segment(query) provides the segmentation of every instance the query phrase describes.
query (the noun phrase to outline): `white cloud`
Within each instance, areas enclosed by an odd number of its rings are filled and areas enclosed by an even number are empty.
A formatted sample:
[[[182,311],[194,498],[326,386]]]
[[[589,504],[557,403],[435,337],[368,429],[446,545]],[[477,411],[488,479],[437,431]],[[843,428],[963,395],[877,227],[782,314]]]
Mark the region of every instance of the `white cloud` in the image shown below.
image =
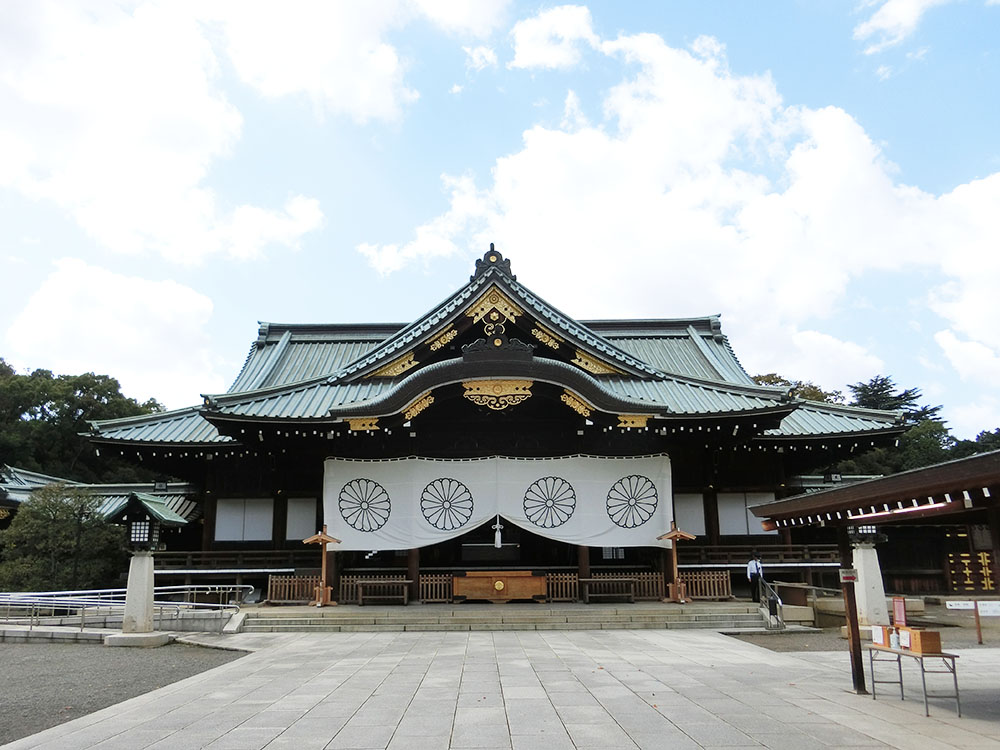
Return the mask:
[[[517,22],[511,32],[515,53],[514,59],[508,64],[508,68],[570,68],[578,64],[581,58],[580,42],[596,47],[598,39],[593,30],[590,10],[584,6],[563,5],[540,12],[537,16]]]
[[[362,123],[374,119],[395,120],[401,115],[403,106],[417,99],[419,94],[404,83],[405,64],[395,47],[385,41],[387,32],[404,24],[409,14],[407,6],[399,2],[357,3],[332,3],[298,0],[278,5],[260,0],[235,0],[224,5],[211,6],[226,38],[226,51],[240,77],[268,98],[301,94],[308,96],[320,110],[347,115]]]
[[[435,24],[448,32],[476,37],[486,37],[504,23],[511,0],[476,0],[472,2],[465,0],[412,0],[420,12]]]
[[[855,40],[864,41],[875,36],[875,40],[865,50],[865,54],[874,54],[903,41],[915,31],[925,12],[936,6],[947,4],[955,0],[886,0],[869,18],[856,26],[853,33]]]
[[[491,210],[483,204],[489,198],[477,190],[470,176],[457,177],[442,176],[444,187],[450,191],[451,207],[446,213],[417,228],[414,239],[401,247],[395,244],[379,245],[364,243],[356,248],[380,274],[387,274],[398,270],[415,261],[426,261],[432,258],[454,256],[460,252],[453,238],[467,232],[471,224]]]
[[[536,125],[524,131],[521,149],[496,160],[489,185],[479,189],[470,178],[444,178],[453,194],[450,210],[418,227],[415,240],[403,245],[366,245],[361,249],[383,274],[434,256],[452,254],[493,241],[514,259],[515,271],[570,315],[587,317],[722,313],[726,330],[750,371],[775,371],[834,387],[871,377],[885,366],[867,342],[843,340],[823,331],[823,323],[848,305],[850,283],[869,272],[926,271],[933,281],[932,309],[965,339],[1000,351],[1000,296],[994,292],[1000,264],[994,241],[1000,234],[1000,174],[970,183],[939,197],[895,181],[896,170],[855,119],[838,107],[815,109],[784,104],[770,76],[737,76],[729,71],[722,46],[702,38],[688,51],[671,48],[657,35],[643,34],[599,43],[600,52],[624,60],[623,79],[605,93],[602,123],[587,122],[574,92],[566,94],[564,121],[557,127]]]
[[[976,401],[947,407],[947,423],[955,437],[962,439],[973,439],[981,432],[985,430],[992,431],[1000,424],[1000,398],[986,395]]]
[[[473,48],[467,47],[462,47],[467,56],[467,67],[478,72],[488,67],[496,67],[498,62],[497,56],[495,52],[492,48],[485,46],[478,46]]]
[[[951,330],[944,330],[935,334],[934,338],[953,367],[965,381],[977,381],[987,384],[1000,383],[1000,353],[980,342],[969,340],[960,340]]]
[[[463,91],[463,86],[459,84],[453,84],[449,90],[449,94],[457,95]]]
[[[205,182],[212,163],[230,153],[240,136],[243,118],[217,87],[218,61],[200,23],[183,4],[97,5],[82,7],[74,4],[37,2],[18,6],[7,18],[17,29],[19,44],[7,47],[0,61],[0,99],[6,103],[0,129],[0,188],[13,189],[33,199],[48,199],[62,208],[95,240],[114,251],[130,253],[151,250],[182,262],[195,262],[212,252],[241,258],[249,254],[245,239],[254,228],[267,228],[263,241],[295,246],[302,235],[318,226],[320,213],[316,202],[294,197],[284,211],[252,206],[223,206]]]
[[[73,259],[63,259],[37,290],[6,333],[8,360],[20,368],[46,368],[58,373],[75,374],[94,370],[94,362],[101,362],[106,374],[117,378],[126,394],[142,401],[153,396],[171,408],[197,403],[199,393],[224,391],[227,383],[219,373],[221,365],[204,330],[214,308],[210,299],[192,289],[172,281],[154,281],[122,275]]]

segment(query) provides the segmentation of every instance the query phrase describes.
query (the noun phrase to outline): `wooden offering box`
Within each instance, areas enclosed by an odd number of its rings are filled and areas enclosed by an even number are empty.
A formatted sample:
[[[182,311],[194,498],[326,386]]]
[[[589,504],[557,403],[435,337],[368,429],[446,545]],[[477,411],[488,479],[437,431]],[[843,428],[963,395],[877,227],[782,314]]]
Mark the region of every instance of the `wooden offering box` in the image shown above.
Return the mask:
[[[536,575],[533,571],[469,571],[464,573],[459,572],[454,574],[453,583],[453,599],[457,602],[468,600],[488,600],[495,603],[526,599],[530,600],[543,601],[547,598],[547,587],[545,574]]]
[[[942,652],[941,640],[939,632],[910,627],[899,627],[901,647],[914,653],[929,654],[936,654]]]

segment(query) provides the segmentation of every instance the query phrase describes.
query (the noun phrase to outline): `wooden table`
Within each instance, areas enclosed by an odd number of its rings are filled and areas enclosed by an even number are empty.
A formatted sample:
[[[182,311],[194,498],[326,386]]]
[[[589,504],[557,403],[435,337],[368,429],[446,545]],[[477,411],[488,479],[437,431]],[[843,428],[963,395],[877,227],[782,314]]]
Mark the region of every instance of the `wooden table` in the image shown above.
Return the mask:
[[[635,599],[635,578],[579,578],[578,582],[581,588],[584,602],[589,603],[592,598],[627,598],[629,602],[634,603]],[[601,589],[609,587],[610,591],[593,591],[594,588]]]
[[[952,698],[956,700],[958,717],[961,717],[961,710],[956,663],[957,655],[942,652],[938,653],[924,653],[875,645],[868,646],[872,684],[872,698],[876,698],[876,684],[899,684],[901,701],[904,699],[901,663],[902,657],[910,657],[918,662],[921,672],[922,687],[925,709],[925,716],[929,716],[928,697]],[[954,694],[940,693],[927,693],[926,678],[927,673],[936,674],[951,674],[953,678]],[[878,662],[888,662],[895,659],[897,666],[898,680],[876,680],[874,664]],[[928,669],[926,663],[928,659],[941,661],[943,669]],[[878,658],[880,654],[885,658]]]
[[[356,581],[358,605],[363,607],[366,595],[366,589],[370,589],[374,592],[367,594],[369,599],[373,599],[398,601],[405,606],[408,602],[409,589],[412,579],[362,579]]]

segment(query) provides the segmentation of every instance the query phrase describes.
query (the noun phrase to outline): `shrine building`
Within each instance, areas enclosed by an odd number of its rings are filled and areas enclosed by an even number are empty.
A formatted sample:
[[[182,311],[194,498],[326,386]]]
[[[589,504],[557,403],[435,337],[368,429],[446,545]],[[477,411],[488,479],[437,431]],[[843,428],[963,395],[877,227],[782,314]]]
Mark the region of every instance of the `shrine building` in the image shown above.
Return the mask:
[[[92,423],[89,439],[102,455],[119,455],[191,486],[199,511],[187,525],[166,536],[156,561],[159,575],[198,582],[235,575],[245,581],[317,567],[318,552],[301,543],[324,525],[339,542],[331,558],[340,577],[404,571],[415,581],[427,576],[458,576],[484,569],[580,576],[625,569],[638,574],[663,572],[672,524],[697,537],[680,548],[683,570],[732,574],[737,586],[750,549],[783,550],[774,563],[791,575],[812,578],[836,567],[836,544],[796,545],[788,527],[766,532],[748,508],[802,492],[802,477],[877,445],[891,444],[905,428],[901,414],[797,399],[785,388],[758,385],[744,372],[716,317],[627,320],[573,320],[518,281],[508,260],[491,246],[468,281],[440,304],[408,324],[262,324],[243,367],[226,393],[205,396],[202,404],[157,414]]]

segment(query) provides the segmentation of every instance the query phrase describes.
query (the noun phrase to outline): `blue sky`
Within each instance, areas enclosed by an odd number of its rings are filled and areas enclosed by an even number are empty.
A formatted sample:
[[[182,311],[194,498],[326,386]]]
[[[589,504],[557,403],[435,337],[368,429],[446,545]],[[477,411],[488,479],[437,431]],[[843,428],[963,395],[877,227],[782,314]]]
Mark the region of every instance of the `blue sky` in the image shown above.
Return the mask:
[[[257,322],[411,321],[460,286],[491,241],[510,258],[519,280],[568,314],[581,318],[723,316],[723,328],[749,373],[775,372],[838,389],[881,373],[923,391],[961,438],[1000,426],[1000,138],[1000,1],[980,0],[590,3],[586,5],[388,0],[362,3],[26,2],[5,4],[0,29],[0,121],[0,356],[22,371],[41,367],[65,374],[90,371],[118,376],[127,394],[180,408],[229,387],[256,335]]]

